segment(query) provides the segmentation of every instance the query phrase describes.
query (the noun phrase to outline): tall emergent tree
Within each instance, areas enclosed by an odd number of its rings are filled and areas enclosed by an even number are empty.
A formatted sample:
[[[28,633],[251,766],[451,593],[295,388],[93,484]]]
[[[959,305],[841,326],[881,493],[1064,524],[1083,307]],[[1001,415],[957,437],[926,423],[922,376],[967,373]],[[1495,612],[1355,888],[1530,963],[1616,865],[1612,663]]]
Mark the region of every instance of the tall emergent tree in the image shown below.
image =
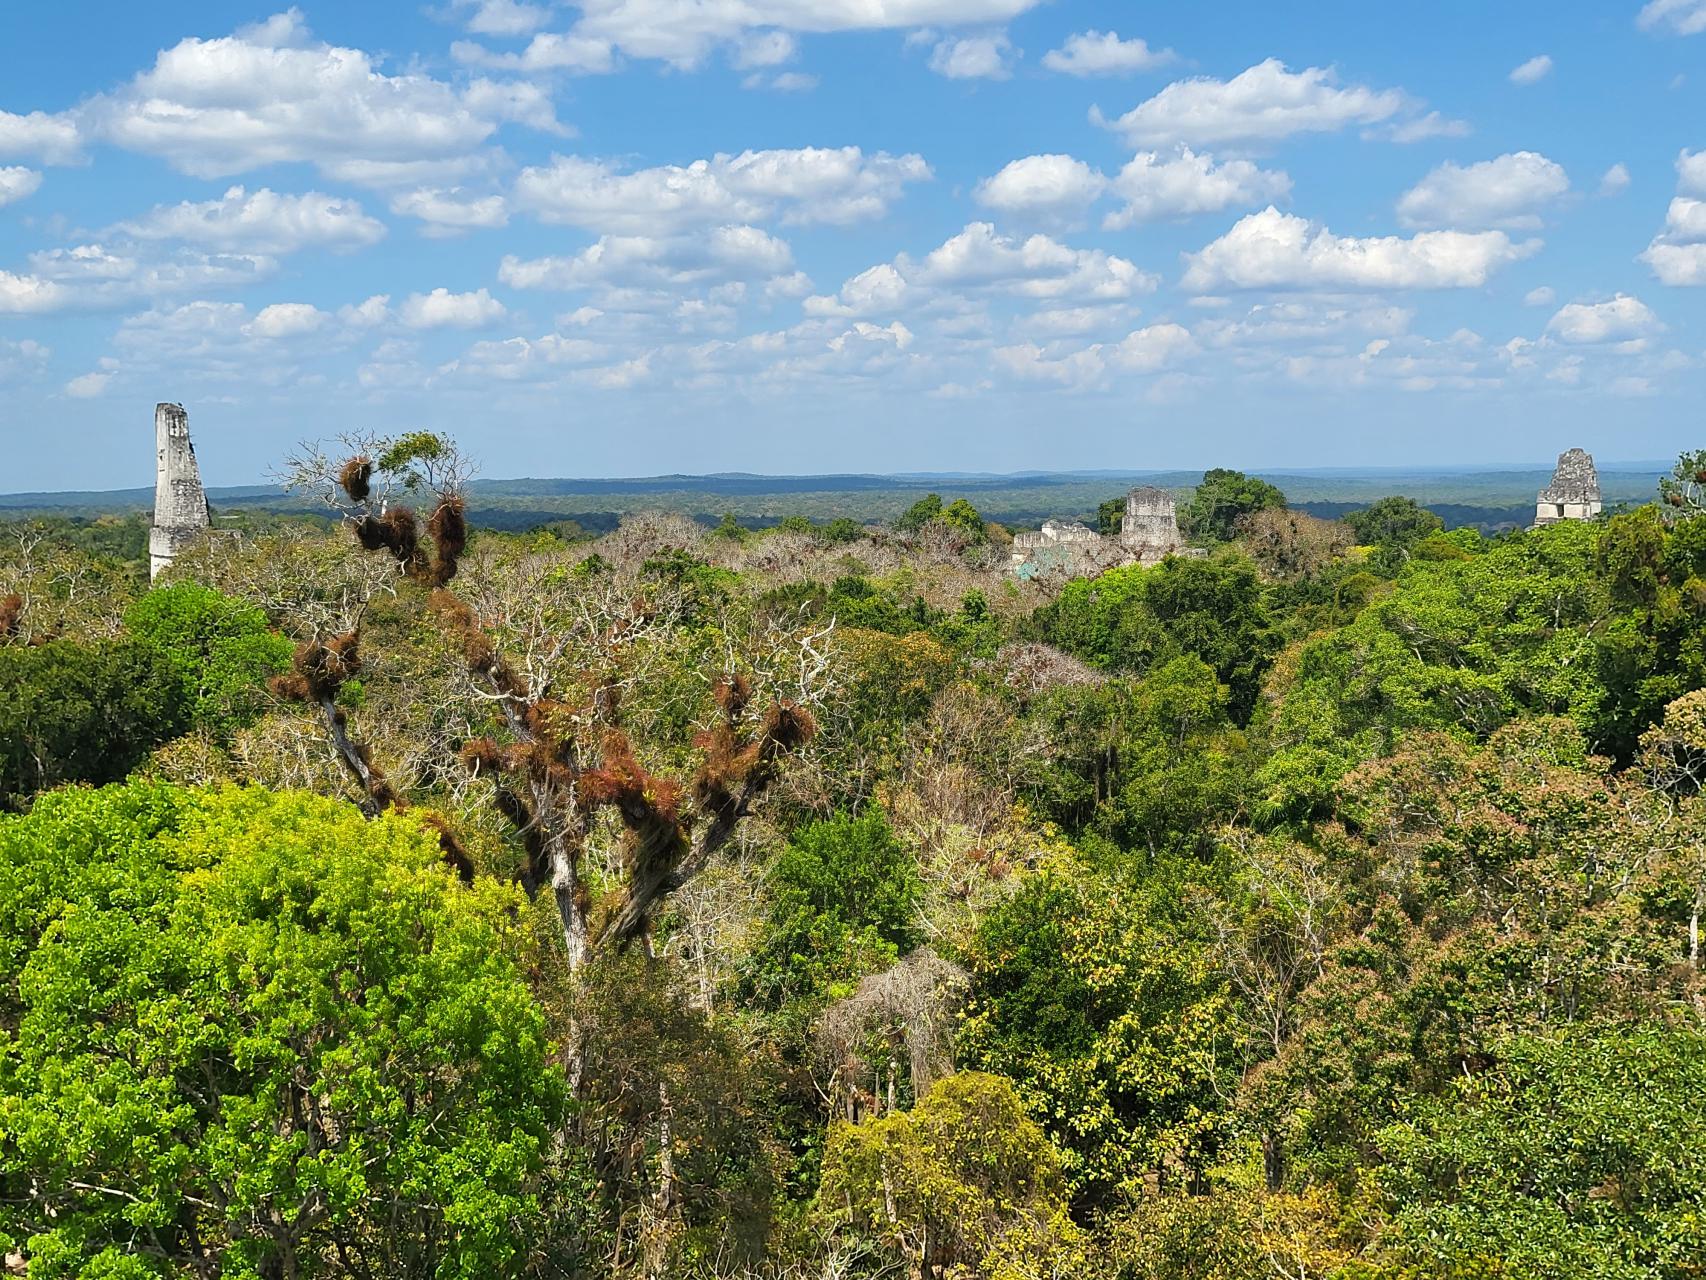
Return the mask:
[[[622,652],[648,637],[658,604],[644,596],[587,607],[596,585],[552,566],[527,566],[503,585],[478,580],[461,594],[453,590],[468,542],[464,488],[469,467],[453,443],[425,432],[390,440],[351,440],[351,454],[339,463],[315,448],[292,461],[291,480],[338,510],[363,550],[389,556],[403,582],[424,593],[424,607],[466,667],[466,690],[488,730],[466,739],[459,755],[469,774],[490,783],[492,801],[526,850],[518,879],[531,897],[551,889],[571,966],[579,968],[595,945],[622,947],[646,937],[658,905],[707,866],[778,777],[784,758],[812,739],[811,687],[828,662],[813,635],[795,637],[789,679],[774,679],[733,655],[713,686],[714,713],[708,726],[688,735],[694,764],[680,777],[652,771],[642,764],[622,712],[632,677],[621,670]],[[331,740],[373,813],[396,805],[401,797],[352,734],[338,691],[361,671],[359,622],[346,631],[305,641],[279,692],[321,706]],[[597,913],[582,865],[597,819],[608,810],[624,831],[619,883]],[[422,494],[433,504],[425,520],[401,498]]]

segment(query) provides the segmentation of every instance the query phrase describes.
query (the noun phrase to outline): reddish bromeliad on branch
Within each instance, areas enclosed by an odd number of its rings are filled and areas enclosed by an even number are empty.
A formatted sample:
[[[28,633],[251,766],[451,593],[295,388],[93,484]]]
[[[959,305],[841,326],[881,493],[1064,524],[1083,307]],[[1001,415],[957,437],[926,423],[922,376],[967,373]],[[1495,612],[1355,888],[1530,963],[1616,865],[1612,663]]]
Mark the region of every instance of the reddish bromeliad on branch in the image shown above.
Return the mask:
[[[518,879],[531,897],[551,888],[571,966],[578,968],[595,948],[647,942],[657,906],[706,867],[780,773],[783,758],[805,746],[817,729],[805,704],[775,695],[761,706],[748,677],[732,672],[715,681],[713,723],[692,739],[700,761],[685,783],[647,770],[621,720],[621,684],[584,669],[541,679],[519,673],[469,602],[448,589],[467,546],[466,464],[452,443],[420,432],[396,441],[356,441],[350,457],[335,465],[317,449],[292,462],[295,485],[317,490],[344,518],[362,549],[390,554],[403,578],[428,590],[427,611],[455,644],[481,701],[497,710],[497,733],[466,741],[459,756],[470,775],[490,781],[494,806],[522,840],[525,857]],[[320,706],[337,756],[363,792],[363,809],[371,814],[405,803],[353,734],[337,693],[361,671],[359,622],[347,632],[315,637],[299,647],[292,672],[274,683],[280,696]],[[598,815],[609,810],[623,829],[621,889],[595,907],[581,868]],[[409,491],[430,493],[434,505],[426,520],[396,497]],[[638,629],[647,606],[634,600],[630,622]],[[556,692],[569,687],[591,690],[579,700]],[[438,823],[448,849],[455,846],[447,825]]]

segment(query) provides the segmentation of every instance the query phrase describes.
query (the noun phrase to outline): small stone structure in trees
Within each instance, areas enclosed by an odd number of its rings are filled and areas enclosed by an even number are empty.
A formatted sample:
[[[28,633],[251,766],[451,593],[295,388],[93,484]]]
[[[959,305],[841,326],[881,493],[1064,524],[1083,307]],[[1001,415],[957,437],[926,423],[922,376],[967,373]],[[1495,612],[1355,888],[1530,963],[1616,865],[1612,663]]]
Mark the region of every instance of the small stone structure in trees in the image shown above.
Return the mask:
[[[151,580],[172,565],[178,553],[202,535],[210,526],[209,509],[189,431],[186,410],[179,404],[161,403],[156,406],[157,484],[149,543]]]
[[[1151,567],[1171,554],[1194,554],[1186,547],[1178,526],[1175,501],[1170,493],[1153,485],[1130,489],[1119,534],[1109,538],[1079,523],[1046,520],[1038,532],[1020,532],[1013,538],[1011,568],[1018,577],[1027,579],[1048,576],[1078,577],[1095,575],[1107,569],[1135,563]]]
[[[1551,483],[1538,493],[1535,526],[1539,527],[1567,520],[1590,520],[1601,514],[1603,508],[1601,492],[1593,457],[1581,448],[1572,448],[1560,455]]]

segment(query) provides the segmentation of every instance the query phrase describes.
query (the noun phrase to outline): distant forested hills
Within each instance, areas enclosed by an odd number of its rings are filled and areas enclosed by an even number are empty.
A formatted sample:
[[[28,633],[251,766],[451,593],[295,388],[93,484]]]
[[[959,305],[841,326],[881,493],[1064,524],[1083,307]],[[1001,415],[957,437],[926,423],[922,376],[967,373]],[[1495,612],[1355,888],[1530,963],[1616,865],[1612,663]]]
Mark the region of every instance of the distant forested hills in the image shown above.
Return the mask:
[[[1136,484],[1151,484],[1186,494],[1200,480],[1200,471],[1108,471],[1092,472],[861,474],[778,476],[737,473],[619,478],[533,478],[476,480],[469,488],[470,518],[478,526],[516,531],[570,520],[591,532],[612,529],[622,516],[645,510],[675,511],[712,524],[729,512],[744,526],[760,529],[796,513],[820,520],[846,516],[862,521],[892,521],[927,491],[970,499],[986,517],[1013,528],[1033,527],[1048,518],[1094,521],[1097,504]],[[1448,527],[1475,526],[1489,532],[1530,522],[1535,493],[1550,480],[1550,467],[1512,469],[1354,469],[1278,470],[1253,473],[1283,489],[1291,506],[1329,519],[1393,493],[1411,497],[1442,515]],[[149,510],[154,493],[151,487],[99,492],[0,494],[0,516],[95,517]],[[1599,468],[1607,509],[1650,500],[1666,467],[1657,463],[1605,463]],[[272,486],[210,488],[210,503],[226,512],[306,512],[314,508]]]

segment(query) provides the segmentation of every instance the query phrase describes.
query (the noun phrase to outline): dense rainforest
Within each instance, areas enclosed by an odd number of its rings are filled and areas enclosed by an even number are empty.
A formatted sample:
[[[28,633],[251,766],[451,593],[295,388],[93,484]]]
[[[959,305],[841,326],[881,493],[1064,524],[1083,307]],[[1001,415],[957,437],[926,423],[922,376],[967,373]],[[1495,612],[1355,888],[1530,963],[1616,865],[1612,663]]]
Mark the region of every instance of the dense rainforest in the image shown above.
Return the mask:
[[[224,521],[150,588],[136,522],[0,525],[0,1246],[13,1273],[47,1277],[661,1277],[793,1280],[1422,1280],[1679,1280],[1706,1275],[1706,995],[1699,968],[1706,857],[1706,456],[1686,455],[1650,505],[1489,539],[1394,497],[1330,522],[1291,510],[1273,485],[1216,469],[1180,512],[1197,553],[1072,581],[1015,579],[1003,530],[962,499],[927,498],[891,525],[792,518],[764,531],[639,516],[599,538],[470,529],[456,445],[430,434],[305,449],[287,465],[328,518]]]

